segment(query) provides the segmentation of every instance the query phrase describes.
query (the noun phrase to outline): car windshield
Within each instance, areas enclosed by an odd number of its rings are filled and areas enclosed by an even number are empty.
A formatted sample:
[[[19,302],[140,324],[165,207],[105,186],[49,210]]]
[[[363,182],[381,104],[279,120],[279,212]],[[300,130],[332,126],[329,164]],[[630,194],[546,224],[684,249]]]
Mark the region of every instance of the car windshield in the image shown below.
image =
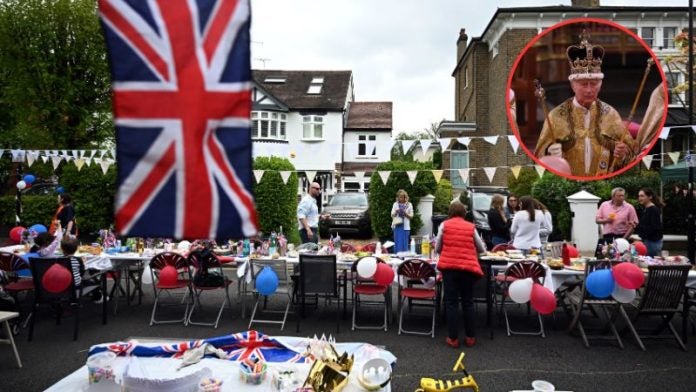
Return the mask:
[[[368,205],[366,195],[359,193],[350,193],[346,194],[335,194],[329,204],[329,206],[339,206],[337,207],[346,206],[359,206],[363,207]]]
[[[474,210],[482,211],[486,211],[490,209],[491,201],[494,194],[484,193],[472,193],[472,204]],[[503,195],[506,200],[507,197]]]

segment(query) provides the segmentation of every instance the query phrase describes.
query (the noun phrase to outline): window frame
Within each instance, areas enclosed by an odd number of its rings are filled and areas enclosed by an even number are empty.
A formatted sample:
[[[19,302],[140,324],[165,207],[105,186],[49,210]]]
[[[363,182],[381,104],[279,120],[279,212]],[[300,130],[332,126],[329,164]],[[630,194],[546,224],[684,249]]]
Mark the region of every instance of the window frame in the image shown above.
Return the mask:
[[[657,28],[653,26],[648,26],[644,27],[641,27],[640,33],[640,37],[651,49],[655,47]],[[652,32],[652,36],[649,38],[644,37],[644,33],[649,30]]]
[[[302,140],[324,140],[324,126],[326,123],[324,119],[325,115],[308,114],[302,116]],[[307,137],[307,131],[308,127],[311,127],[309,134]],[[317,130],[321,134],[317,137]]]
[[[251,138],[254,140],[287,140],[287,113],[272,111],[262,111],[256,110],[251,112]],[[265,135],[262,133],[265,128]]]
[[[377,157],[377,150],[376,152],[377,147],[376,143],[377,139],[377,134],[358,134],[358,146],[357,157],[366,158],[372,158]],[[367,154],[367,142],[374,142],[373,149],[371,154]]]

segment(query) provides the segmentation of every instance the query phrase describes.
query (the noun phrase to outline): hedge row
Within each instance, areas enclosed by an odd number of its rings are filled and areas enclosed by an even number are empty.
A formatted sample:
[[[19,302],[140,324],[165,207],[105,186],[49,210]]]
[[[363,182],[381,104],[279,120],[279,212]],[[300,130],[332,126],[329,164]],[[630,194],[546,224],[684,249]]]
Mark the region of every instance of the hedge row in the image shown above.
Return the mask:
[[[254,183],[253,188],[260,228],[263,233],[269,234],[273,231],[278,231],[281,226],[290,243],[299,243],[300,239],[297,227],[296,211],[298,203],[297,199],[298,179],[294,166],[288,159],[275,157],[257,157],[252,165],[255,170],[266,170],[261,183]],[[287,183],[283,183],[279,171],[292,171]]]

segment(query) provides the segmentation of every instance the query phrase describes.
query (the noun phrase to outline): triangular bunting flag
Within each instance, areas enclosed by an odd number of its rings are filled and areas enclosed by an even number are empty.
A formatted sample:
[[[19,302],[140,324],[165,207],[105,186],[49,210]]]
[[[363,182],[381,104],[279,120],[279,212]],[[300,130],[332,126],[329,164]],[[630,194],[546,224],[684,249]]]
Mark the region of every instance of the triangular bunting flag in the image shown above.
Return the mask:
[[[466,184],[468,184],[469,177],[469,173],[470,169],[468,168],[460,168],[462,169],[458,169],[458,174],[459,174],[462,181]]]
[[[109,159],[103,159],[100,163],[100,164],[103,174],[106,174],[113,161]]]
[[[60,154],[62,157],[67,159],[69,156],[69,154],[67,150],[62,150],[61,149]]]
[[[260,183],[265,171],[263,170],[253,170],[253,173],[256,180],[257,185],[258,184]]]
[[[310,183],[314,181],[316,175],[316,171],[305,171],[306,176],[308,180]]]
[[[676,152],[669,152],[668,155],[670,158],[672,162],[676,164],[678,161],[680,156],[680,152],[678,151]]]
[[[91,166],[92,158],[85,158],[84,157],[85,163],[88,167]]]
[[[100,158],[103,158],[104,156],[107,152],[107,150],[100,150]]]
[[[97,151],[98,150],[91,150],[90,153],[90,159],[94,157]]]
[[[391,172],[392,171],[378,171],[378,173],[384,185],[386,185],[390,176]]]
[[[456,140],[460,143],[468,147],[470,143],[471,139],[470,137],[458,137]]]
[[[23,150],[11,150],[12,161],[15,162],[24,162],[25,158],[25,151]]]
[[[40,156],[41,160],[42,158],[43,163],[47,163],[47,162],[49,158],[48,156],[44,155]]]
[[[535,164],[535,169],[538,174],[539,177],[541,178],[543,175],[546,169],[542,166],[537,164]]]
[[[4,149],[0,149],[0,157],[1,159],[4,152]]]
[[[489,182],[493,182],[494,177],[497,169],[497,167],[483,167],[483,169],[486,175],[489,180]]]
[[[516,137],[515,135],[509,135],[507,136],[510,144],[515,154],[517,154],[517,152],[519,148],[519,142]]]
[[[79,159],[79,151],[77,150],[71,150],[71,155],[72,157],[77,159],[78,157]]]
[[[420,139],[419,141],[422,151],[423,154],[426,154],[427,151],[430,146],[432,141],[429,139]]]
[[[696,132],[696,125],[692,125],[691,128],[692,126],[692,132],[693,130],[695,134]]]
[[[85,159],[83,158],[78,158],[74,160],[74,163],[77,168],[78,172],[81,171],[82,168],[85,163]]]
[[[413,170],[409,171],[406,171],[406,172],[411,184],[413,185],[417,176],[418,172],[417,170]]]
[[[281,179],[282,179],[284,184],[287,184],[287,182],[289,178],[292,173],[292,171],[280,171]]]
[[[437,141],[439,141],[441,148],[441,149],[443,152],[448,149],[449,146],[451,142],[452,138],[441,138]]]
[[[26,156],[27,160],[28,167],[31,167],[38,156],[38,151],[28,151]]]
[[[62,157],[58,156],[52,156],[51,158],[54,170],[58,170],[56,169],[59,167],[61,160],[62,162]]]
[[[405,154],[408,152],[415,141],[416,140],[401,140],[402,148],[403,153]]]
[[[493,136],[483,137],[484,140],[490,144],[495,145],[497,144],[498,139],[498,135]]]
[[[431,170],[431,172],[436,182],[436,184],[439,183],[443,175],[444,170]]]
[[[643,163],[647,169],[650,169],[653,159],[653,155],[650,154],[643,156],[642,161]]]
[[[116,158],[116,151],[115,149],[111,149],[110,151],[111,155],[115,160]]]
[[[509,169],[511,170],[514,177],[516,179],[518,178],[522,167],[520,165],[516,165],[514,166],[513,166]]]
[[[365,175],[365,172],[363,171],[354,171],[354,176],[358,179],[363,179]]]
[[[664,127],[661,132],[660,137],[660,139],[666,140],[669,136],[670,130],[672,128],[668,127]]]

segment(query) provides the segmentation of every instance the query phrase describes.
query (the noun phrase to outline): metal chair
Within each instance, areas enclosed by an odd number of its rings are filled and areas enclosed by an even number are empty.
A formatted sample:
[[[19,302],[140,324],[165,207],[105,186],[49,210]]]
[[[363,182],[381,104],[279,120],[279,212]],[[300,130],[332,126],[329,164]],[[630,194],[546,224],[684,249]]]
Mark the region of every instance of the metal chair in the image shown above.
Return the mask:
[[[280,324],[282,330],[283,330],[292,301],[293,283],[285,259],[252,259],[250,265],[254,287],[253,291],[256,299],[248,327],[251,330],[254,323],[271,324]],[[271,268],[276,274],[278,278],[279,284],[276,292],[270,295],[286,295],[288,300],[284,310],[265,310],[268,296],[261,295],[256,288],[256,278],[265,267]],[[282,313],[282,319],[263,319],[257,318],[257,312],[260,313],[259,308],[259,303],[263,300],[263,313]]]
[[[154,324],[161,324],[182,323],[187,326],[189,311],[189,303],[193,301],[193,292],[190,286],[190,266],[189,261],[178,253],[168,252],[163,252],[154,256],[150,261],[150,268],[152,276],[153,288],[155,299],[151,315],[150,326]],[[166,292],[171,297],[173,291],[185,289],[184,294],[185,310],[182,318],[173,320],[156,320],[156,314],[157,308],[160,302],[162,294]],[[177,281],[170,284],[160,282],[158,278],[162,270],[168,266],[175,268],[178,276]],[[168,304],[168,306],[179,306],[182,304],[178,301],[173,304]],[[190,296],[190,302],[187,297]]]
[[[691,267],[690,263],[685,265],[649,265],[646,285],[639,302],[634,307],[637,311],[630,321],[628,326],[642,350],[646,350],[641,339],[650,338],[654,339],[665,338],[674,338],[685,352],[687,348],[671,322],[675,314],[682,311],[680,307],[684,295],[686,282]],[[640,316],[657,316],[661,318],[662,324],[649,335],[639,334],[635,327]],[[665,328],[669,328],[671,335],[659,335]]]
[[[220,261],[212,252],[204,250],[197,250],[190,253],[188,260],[192,268],[189,268],[190,274],[191,287],[194,301],[188,316],[187,324],[217,327],[223,311],[226,305],[231,303],[229,295],[229,286],[232,282],[224,273]],[[221,289],[225,291],[225,295],[216,317],[215,322],[210,323],[193,321],[192,316],[197,306],[202,308],[200,298],[203,292]],[[195,274],[191,271],[195,269]],[[214,279],[208,278],[212,276]]]
[[[336,331],[340,333],[340,304],[339,287],[337,279],[330,279],[326,277],[337,276],[337,262],[336,255],[319,255],[299,254],[299,273],[294,291],[295,303],[300,305],[300,310],[297,317],[296,332],[299,332],[301,317],[303,319],[307,296],[311,296],[318,300],[319,297],[336,301]]]
[[[539,327],[539,331],[517,331],[512,329],[510,325],[510,321],[507,310],[505,306],[506,299],[509,297],[508,293],[509,287],[513,282],[522,279],[531,278],[534,283],[543,284],[546,274],[544,267],[540,263],[530,260],[525,260],[514,263],[507,268],[504,275],[501,305],[501,310],[504,315],[506,325],[507,335],[529,335],[545,337],[544,325],[541,315],[537,313]]]
[[[390,297],[390,285],[380,285],[371,279],[364,279],[358,276],[357,270],[357,266],[362,258],[355,261],[351,266],[352,280],[353,305],[352,318],[352,330],[359,329],[370,330],[376,330],[383,329],[387,332],[388,324],[388,315],[390,307],[389,297]],[[384,307],[384,320],[382,324],[378,326],[361,326],[357,324],[357,313],[361,303],[365,305],[380,305]],[[376,301],[361,301],[360,296],[384,296],[384,302]],[[377,263],[386,263],[383,259],[377,258]]]
[[[22,369],[22,363],[14,339],[12,329],[10,326],[9,320],[14,318],[19,317],[19,313],[15,312],[0,311],[0,321],[4,326],[6,337],[5,339],[0,339],[0,344],[6,344],[11,345],[18,367]]]
[[[399,329],[398,334],[402,333],[421,335],[431,335],[434,339],[435,331],[435,324],[437,309],[437,298],[438,298],[436,286],[437,282],[437,274],[434,266],[425,260],[417,259],[409,259],[400,264],[397,270],[397,275],[399,279],[398,297]],[[406,330],[403,326],[403,320],[405,304],[407,300],[410,306],[413,301],[426,301],[428,306],[432,306],[432,324],[430,330],[426,331],[412,331]]]

